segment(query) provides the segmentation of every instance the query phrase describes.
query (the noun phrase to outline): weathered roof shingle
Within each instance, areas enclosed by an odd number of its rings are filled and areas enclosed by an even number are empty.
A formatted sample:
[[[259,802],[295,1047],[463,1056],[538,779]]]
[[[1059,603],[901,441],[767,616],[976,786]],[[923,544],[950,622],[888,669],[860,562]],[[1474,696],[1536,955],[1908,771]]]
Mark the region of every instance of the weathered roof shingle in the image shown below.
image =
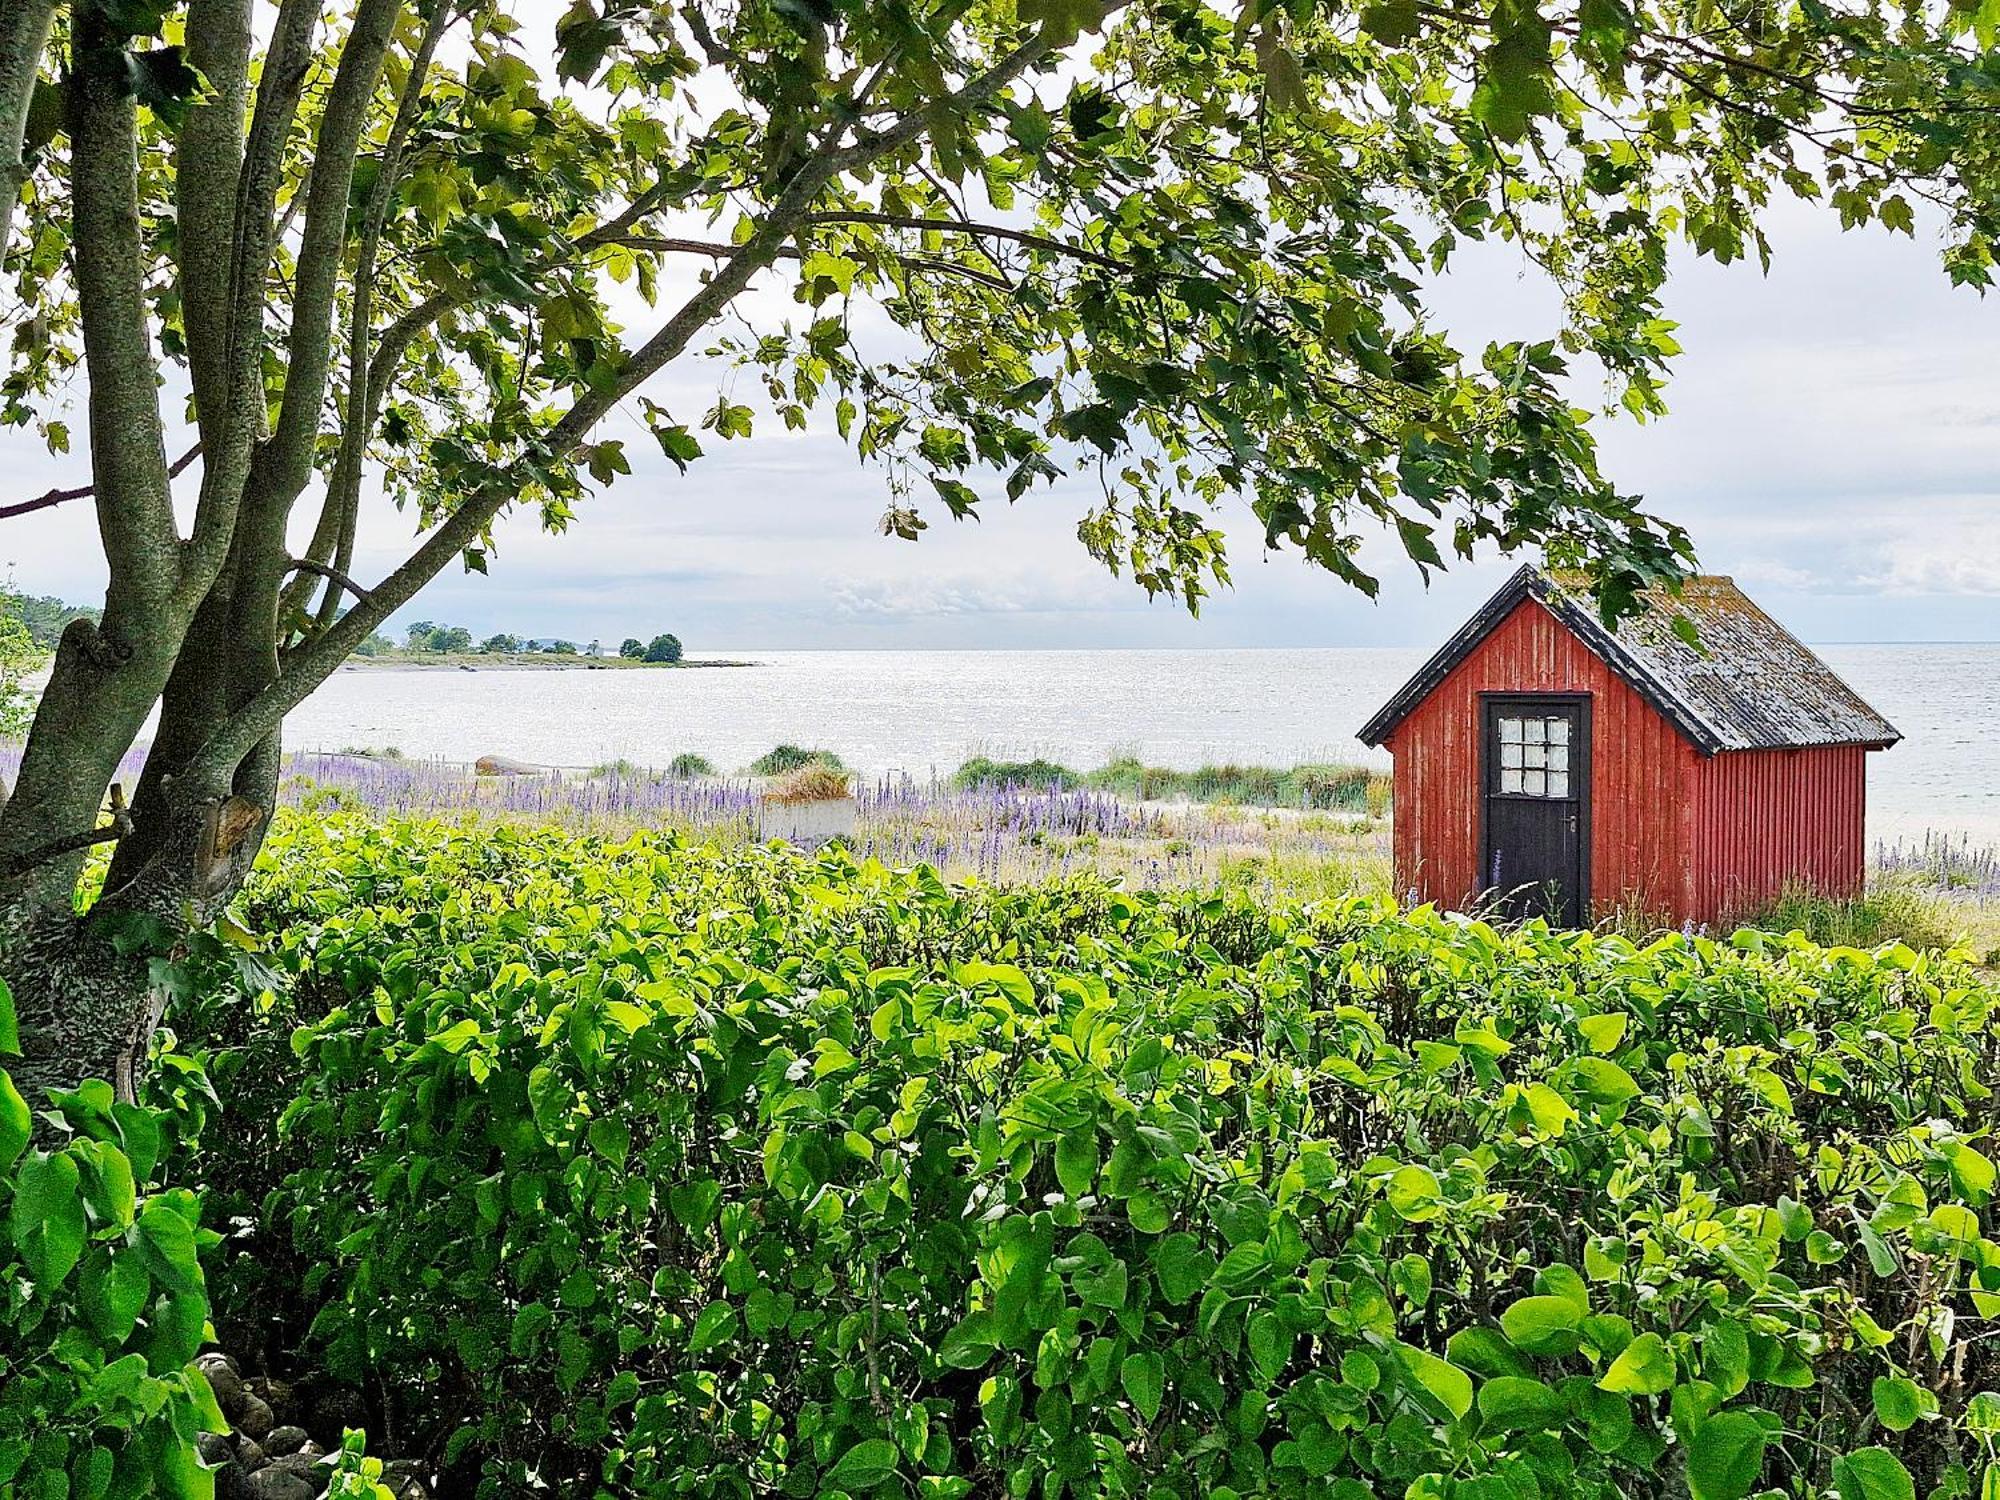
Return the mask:
[[[1657,591],[1646,597],[1646,612],[1606,628],[1583,575],[1544,571],[1524,566],[1359,732],[1363,742],[1376,746],[1525,599],[1536,598],[1705,753],[1734,750],[1850,745],[1887,747],[1901,735],[1806,646],[1748,599],[1728,577],[1705,575],[1687,578],[1679,595]],[[1689,644],[1672,626],[1678,614],[1694,625],[1700,648]]]

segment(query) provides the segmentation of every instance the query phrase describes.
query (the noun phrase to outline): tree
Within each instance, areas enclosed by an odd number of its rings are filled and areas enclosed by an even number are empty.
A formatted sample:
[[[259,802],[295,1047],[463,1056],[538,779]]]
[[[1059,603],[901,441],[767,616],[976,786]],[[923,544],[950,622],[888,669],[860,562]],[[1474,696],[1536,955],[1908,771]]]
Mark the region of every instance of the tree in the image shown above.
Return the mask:
[[[519,652],[522,648],[522,643],[519,637],[505,633],[498,633],[487,638],[482,644],[480,650],[490,654],[509,654]]]
[[[654,637],[645,650],[643,660],[652,663],[678,663],[682,657],[682,645],[678,638],[671,634],[662,634]]]
[[[632,659],[642,659],[645,653],[645,644],[636,638],[625,638],[620,645],[618,654],[621,658]]]
[[[420,621],[412,624],[407,628],[405,638],[405,648],[413,653],[430,650],[430,641],[440,627],[429,621]]]
[[[427,652],[441,654],[453,654],[470,652],[474,646],[470,631],[462,627],[440,626],[431,633],[422,648]]]
[[[1276,545],[1371,590],[1357,550],[1380,528],[1425,569],[1486,543],[1587,565],[1610,613],[1687,565],[1688,542],[1599,475],[1589,428],[1562,388],[1567,357],[1586,356],[1633,411],[1655,412],[1673,339],[1658,299],[1673,238],[1724,261],[1765,249],[1756,216],[1774,192],[1829,198],[1844,220],[1912,230],[1914,198],[1934,203],[1953,277],[1990,280],[1995,132],[1982,55],[1991,7],[1835,4],[1718,12],[1704,0],[1381,0],[1366,7],[1098,0],[573,5],[547,34],[488,0],[283,0],[253,18],[251,0],[8,0],[0,12],[0,264],[18,303],[0,417],[67,444],[63,392],[87,373],[88,482],[0,509],[93,501],[109,574],[101,621],[66,626],[0,829],[0,917],[23,1024],[25,1088],[128,1075],[148,1031],[148,961],[237,889],[274,800],[284,716],[444,566],[487,567],[496,519],[523,505],[560,530],[587,492],[631,467],[599,422],[623,402],[679,467],[769,416],[796,429],[820,413],[888,478],[884,532],[901,538],[1079,470],[1090,480],[1078,537],[1106,565],[1192,606],[1229,576],[1213,508],[1240,496]],[[1556,337],[1461,354],[1423,315],[1421,285],[1469,239],[1514,241],[1563,287],[1569,315]],[[422,533],[401,564],[365,584],[352,576],[364,478],[379,471]],[[673,411],[645,392],[654,375],[714,348],[751,376],[754,408],[726,371],[706,412]],[[115,768],[158,710],[129,813],[99,821]],[[102,899],[79,921],[74,898],[87,844],[116,840]]]
[[[566,655],[577,655],[577,647],[575,643],[564,639],[555,639],[548,642],[541,648],[545,654]]]
[[[378,632],[373,632],[356,645],[355,654],[366,657],[374,657],[394,649],[394,644],[388,637]]]
[[[591,657],[600,657],[603,653],[602,642],[594,638],[584,649],[584,655]]]

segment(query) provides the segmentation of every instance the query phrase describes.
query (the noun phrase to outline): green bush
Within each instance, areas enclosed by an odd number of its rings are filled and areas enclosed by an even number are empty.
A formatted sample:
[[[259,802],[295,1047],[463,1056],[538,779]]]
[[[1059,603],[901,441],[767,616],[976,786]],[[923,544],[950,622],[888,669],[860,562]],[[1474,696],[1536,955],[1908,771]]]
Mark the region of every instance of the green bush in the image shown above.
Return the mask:
[[[197,1453],[197,1436],[228,1430],[208,1383],[192,1363],[206,1332],[209,1306],[197,1250],[218,1243],[219,1235],[199,1229],[198,1197],[189,1190],[147,1191],[175,1128],[166,1114],[115,1100],[109,1085],[97,1081],[49,1100],[54,1139],[46,1150],[31,1144],[32,1112],[6,1072],[0,1069],[0,1387],[0,1496],[208,1497],[214,1486]],[[11,998],[0,985],[0,1057],[18,1052]],[[174,1086],[187,1087],[190,1075],[175,1059]]]
[[[1325,811],[1365,811],[1378,816],[1388,809],[1389,779],[1385,774],[1355,765],[1308,763],[1285,767],[1228,764],[1206,765],[1191,771],[1147,766],[1132,756],[1117,757],[1085,778],[1090,785],[1139,800],[1185,799],[1200,802],[1229,802],[1252,806],[1283,807]]]
[[[248,1036],[216,1059],[219,1078],[265,1034],[263,1098],[282,1104],[264,1211],[310,1271],[294,1290],[297,1343],[339,1377],[379,1391],[405,1444],[445,1452],[457,1482],[648,1495],[1417,1497],[1842,1495],[1847,1500],[1994,1492],[2000,1424],[2000,1247],[1991,1236],[1997,992],[1957,956],[1834,948],[1747,931],[1730,941],[1508,930],[1360,897],[1298,909],[1247,896],[1132,894],[1089,881],[1027,889],[964,888],[831,854],[700,850],[648,835],[614,845],[555,833],[281,818],[246,915],[276,939],[277,1002],[261,1015],[238,965],[180,1003],[186,1033]]]
[[[952,784],[961,789],[1004,786],[1061,789],[1082,785],[1086,778],[1070,768],[1043,758],[1009,761],[995,761],[983,755],[965,761],[952,776]]]
[[[837,770],[844,769],[844,763],[838,755],[830,751],[809,749],[787,743],[778,745],[753,761],[747,769],[756,776],[775,776],[810,765],[823,765]]]
[[[714,775],[714,766],[708,758],[698,753],[684,752],[674,756],[668,766],[668,773],[676,778],[689,779]]]

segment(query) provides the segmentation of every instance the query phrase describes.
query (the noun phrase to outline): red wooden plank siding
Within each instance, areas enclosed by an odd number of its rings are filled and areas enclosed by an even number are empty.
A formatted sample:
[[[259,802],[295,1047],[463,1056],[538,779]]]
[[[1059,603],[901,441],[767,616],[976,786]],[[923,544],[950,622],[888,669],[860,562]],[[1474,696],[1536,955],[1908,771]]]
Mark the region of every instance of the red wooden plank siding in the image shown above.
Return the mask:
[[[1394,755],[1394,846],[1397,889],[1448,906],[1461,906],[1478,891],[1480,693],[1586,693],[1592,696],[1592,905],[1599,910],[1631,901],[1649,909],[1685,910],[1694,894],[1688,855],[1700,758],[1695,748],[1540,603],[1530,598],[1518,606],[1398,725],[1386,743]]]
[[[1739,916],[1776,896],[1792,880],[1834,896],[1852,895],[1862,888],[1865,874],[1865,747],[1835,747],[1722,752],[1699,765],[1695,788],[1695,828],[1690,852],[1697,879],[1690,910],[1699,921],[1720,922]]]

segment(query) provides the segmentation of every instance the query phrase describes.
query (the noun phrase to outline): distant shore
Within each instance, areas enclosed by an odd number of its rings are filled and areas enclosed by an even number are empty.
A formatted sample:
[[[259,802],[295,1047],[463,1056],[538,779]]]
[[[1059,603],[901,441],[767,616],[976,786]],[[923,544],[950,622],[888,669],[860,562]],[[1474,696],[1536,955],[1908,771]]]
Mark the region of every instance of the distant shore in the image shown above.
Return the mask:
[[[480,653],[408,654],[351,657],[342,667],[342,671],[430,671],[447,670],[498,671],[667,670],[749,667],[760,665],[752,660],[687,659],[677,662],[653,662],[614,656],[557,655],[533,652],[497,654]]]

